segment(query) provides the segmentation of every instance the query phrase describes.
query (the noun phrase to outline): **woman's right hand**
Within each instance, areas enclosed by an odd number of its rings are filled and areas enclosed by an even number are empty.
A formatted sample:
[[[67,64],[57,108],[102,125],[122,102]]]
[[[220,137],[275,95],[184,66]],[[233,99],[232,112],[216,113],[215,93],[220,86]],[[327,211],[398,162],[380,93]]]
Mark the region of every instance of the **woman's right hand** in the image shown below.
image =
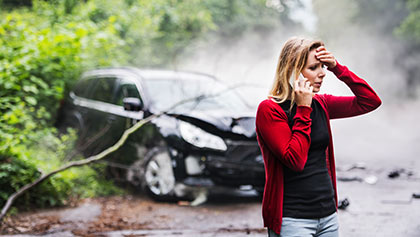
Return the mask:
[[[294,84],[294,88],[295,98],[297,106],[306,106],[311,107],[311,105],[313,94],[313,86],[311,86],[309,80],[305,78],[305,80],[295,80]]]

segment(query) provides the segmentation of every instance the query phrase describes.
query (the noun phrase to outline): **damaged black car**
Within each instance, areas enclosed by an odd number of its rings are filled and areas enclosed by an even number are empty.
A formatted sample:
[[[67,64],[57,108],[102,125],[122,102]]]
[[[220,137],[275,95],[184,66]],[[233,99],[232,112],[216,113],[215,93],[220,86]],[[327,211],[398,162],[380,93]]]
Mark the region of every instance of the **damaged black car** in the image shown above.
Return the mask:
[[[213,77],[205,74],[165,70],[145,70],[134,68],[108,68],[89,71],[78,81],[61,108],[59,120],[59,128],[74,127],[79,133],[79,148],[85,156],[94,155],[117,142],[125,130],[144,118],[164,111],[165,113],[142,126],[137,131],[130,135],[123,147],[106,158],[109,174],[119,180],[125,180],[146,190],[153,198],[161,200],[170,197],[183,197],[196,188],[210,188],[217,187],[238,188],[245,187],[262,191],[264,186],[265,177],[263,160],[257,143],[255,129],[255,110],[251,109],[237,93],[234,88],[229,88]]]

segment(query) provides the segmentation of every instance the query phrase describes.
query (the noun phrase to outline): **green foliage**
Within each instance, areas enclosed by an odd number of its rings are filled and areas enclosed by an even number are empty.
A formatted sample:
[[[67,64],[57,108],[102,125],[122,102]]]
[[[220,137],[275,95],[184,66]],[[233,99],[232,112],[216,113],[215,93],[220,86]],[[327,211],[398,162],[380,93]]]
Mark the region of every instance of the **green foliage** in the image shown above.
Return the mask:
[[[238,37],[248,30],[257,30],[259,31],[270,30],[279,25],[280,19],[285,14],[280,14],[276,9],[265,7],[267,0],[234,0],[228,1],[210,0],[208,1],[204,1],[206,6],[211,12],[215,23],[218,27],[218,33],[219,33],[225,36],[234,37]]]
[[[125,52],[129,55],[129,63],[138,66],[159,66],[168,64],[193,40],[214,27],[211,14],[207,9],[203,8],[203,1],[198,0],[182,1],[169,1],[165,0],[145,1],[137,0],[125,1],[90,0],[84,7],[82,15],[99,25],[108,24],[114,28],[115,32],[126,44]]]
[[[0,206],[4,204],[9,195],[26,184],[31,183],[42,175],[57,169],[64,165],[68,160],[67,154],[69,154],[76,139],[76,135],[73,130],[68,134],[57,136],[54,131],[45,130],[34,135],[38,137],[38,141],[26,146],[22,144],[15,146],[15,153],[20,156],[10,157],[0,156],[0,185],[2,188],[0,191]],[[105,168],[103,164],[97,164],[92,167],[82,167],[69,169],[53,176],[45,181],[35,188],[25,194],[16,201],[16,206],[21,208],[33,206],[40,207],[61,205],[67,203],[70,197],[76,198],[123,193],[109,181],[106,181],[103,174]]]
[[[395,32],[399,35],[403,36],[413,41],[418,45],[420,45],[420,0],[409,0],[407,1],[406,2],[406,7],[409,12],[408,16],[404,19],[400,26],[397,28]]]
[[[391,35],[394,29],[399,26],[404,18],[408,14],[404,6],[404,0],[394,1],[396,0],[373,0],[369,1],[357,0],[355,2],[357,6],[357,10],[355,15],[353,16],[353,20],[358,22],[359,24],[369,28],[374,31],[382,33]]]
[[[342,20],[351,21],[352,24],[360,26],[374,32],[382,33],[384,35],[395,35],[400,36],[400,40],[403,39],[408,40],[403,43],[415,44],[420,45],[420,0],[376,0],[366,1],[362,0],[350,1],[339,1],[334,4],[328,4],[328,1],[323,0],[315,2],[315,6],[323,13],[329,13],[334,11],[326,12],[323,10],[326,8],[337,8],[337,4],[342,9],[346,9],[345,14],[341,18],[335,17],[339,21],[336,25],[342,25]],[[326,16],[325,20],[328,21],[330,18]],[[322,24],[328,26],[328,22]],[[337,27],[332,27],[330,28],[334,29]]]
[[[199,0],[90,0],[86,1],[68,0],[49,0],[17,1],[0,0],[0,179],[0,204],[4,203],[6,198],[24,185],[33,181],[42,174],[62,166],[66,161],[66,156],[74,147],[75,134],[59,136],[53,126],[55,121],[57,108],[71,86],[84,70],[99,67],[125,65],[145,67],[164,66],[172,63],[187,47],[194,40],[204,36],[208,32],[220,31],[229,34],[240,34],[246,30],[277,21],[278,13],[265,7],[265,0],[230,1],[220,0],[203,1]],[[32,204],[39,206],[64,204],[69,196],[89,196],[119,192],[109,183],[103,180],[103,165],[96,165],[90,167],[73,168],[52,177],[18,199],[18,206],[26,206]]]
[[[69,16],[64,4],[54,8],[47,2],[34,2],[33,11],[22,9],[9,12],[1,12],[0,25],[0,172],[1,179],[0,203],[3,204],[6,198],[24,185],[33,181],[43,173],[47,172],[64,164],[64,147],[71,150],[74,146],[64,141],[64,137],[59,137],[52,126],[54,122],[59,102],[64,96],[67,89],[85,68],[111,65],[117,63],[126,63],[126,52],[118,50],[124,43],[117,34],[112,23],[104,24],[99,27],[94,23],[80,20],[73,16]],[[103,180],[102,176],[90,167],[78,168],[54,176],[18,199],[18,206],[26,206],[32,204],[37,206],[56,205],[64,203],[70,195],[81,196],[90,196],[115,192],[111,185]]]
[[[0,7],[10,7],[8,8],[16,7],[27,6],[31,6],[32,4],[32,0],[0,0]]]

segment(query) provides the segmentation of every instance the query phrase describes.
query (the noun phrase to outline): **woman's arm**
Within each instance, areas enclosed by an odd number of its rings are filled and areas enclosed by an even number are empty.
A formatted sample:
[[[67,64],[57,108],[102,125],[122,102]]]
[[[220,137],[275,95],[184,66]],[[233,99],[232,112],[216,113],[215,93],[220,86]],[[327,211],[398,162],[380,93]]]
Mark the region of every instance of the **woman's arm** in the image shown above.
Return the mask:
[[[373,89],[362,79],[357,76],[346,67],[338,63],[332,53],[326,50],[325,46],[321,46],[316,49],[316,58],[329,68],[328,70],[332,71],[339,79],[347,84],[355,96],[341,96],[323,95],[330,119],[349,117],[363,114],[372,111],[381,105],[381,101]]]
[[[355,96],[341,96],[325,95],[323,96],[325,100],[330,119],[338,118],[342,118],[354,116],[363,114],[372,111],[381,105],[381,100],[375,92],[364,80],[360,78],[352,72],[345,66],[341,65],[336,61],[336,66],[329,70],[333,72],[340,80],[347,84]]]
[[[310,118],[311,108],[306,106],[298,106],[294,119],[292,129],[290,129],[287,116],[282,110],[280,106],[269,100],[265,100],[260,105],[257,111],[256,122],[256,129],[262,151],[267,148],[269,151],[287,167],[295,171],[302,171],[307,161],[307,156],[310,145],[311,119]]]

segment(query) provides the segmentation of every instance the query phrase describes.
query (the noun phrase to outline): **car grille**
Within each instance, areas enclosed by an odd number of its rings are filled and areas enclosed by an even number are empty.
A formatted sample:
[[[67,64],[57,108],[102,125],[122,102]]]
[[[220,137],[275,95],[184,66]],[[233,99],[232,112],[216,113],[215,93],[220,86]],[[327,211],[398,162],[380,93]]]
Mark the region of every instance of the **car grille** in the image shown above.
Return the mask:
[[[228,148],[224,156],[216,155],[212,155],[207,157],[206,167],[215,183],[221,183],[229,185],[245,185],[249,184],[259,186],[264,185],[264,166],[258,144],[256,141],[226,141]]]

